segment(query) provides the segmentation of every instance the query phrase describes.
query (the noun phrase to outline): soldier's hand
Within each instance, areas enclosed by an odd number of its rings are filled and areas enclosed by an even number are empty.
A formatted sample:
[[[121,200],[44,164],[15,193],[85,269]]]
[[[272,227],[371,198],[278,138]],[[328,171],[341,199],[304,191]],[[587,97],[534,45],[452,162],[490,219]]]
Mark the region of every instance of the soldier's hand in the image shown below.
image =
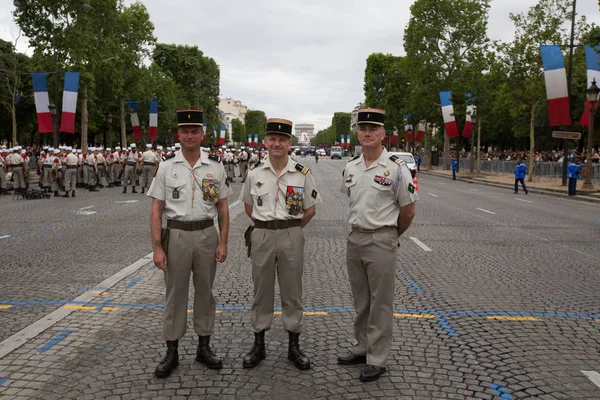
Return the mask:
[[[153,261],[157,268],[162,269],[160,270],[166,271],[167,262],[167,258],[162,248],[154,248],[153,253]]]
[[[222,263],[226,260],[227,256],[227,244],[223,243],[219,243],[219,244],[216,249],[216,254],[215,252],[217,262]]]

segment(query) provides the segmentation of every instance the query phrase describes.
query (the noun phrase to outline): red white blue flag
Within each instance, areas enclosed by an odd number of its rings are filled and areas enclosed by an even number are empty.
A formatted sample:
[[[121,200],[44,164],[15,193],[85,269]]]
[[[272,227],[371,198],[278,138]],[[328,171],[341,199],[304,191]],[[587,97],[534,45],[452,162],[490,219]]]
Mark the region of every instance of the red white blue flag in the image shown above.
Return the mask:
[[[52,121],[52,117],[50,113],[49,106],[48,90],[46,80],[46,75],[44,71],[40,73],[32,73],[32,81],[34,90],[34,94],[38,123],[38,131],[41,133],[46,133],[53,132]]]
[[[60,132],[70,133],[73,134],[75,129],[75,122],[77,103],[78,92],[79,72],[65,72],[63,99],[62,114],[60,128]]]
[[[137,102],[135,101],[128,101],[128,104],[132,111],[131,114],[131,121],[134,139],[140,139],[142,138],[142,134],[139,119],[137,112]]]
[[[415,139],[416,142],[422,142],[424,138],[425,132],[425,127],[424,123],[420,122],[419,121],[417,132]]]
[[[149,102],[149,140],[157,140],[158,115],[158,100],[154,99]]]
[[[467,93],[467,97],[466,118],[465,123],[462,134],[461,136],[465,138],[470,138],[472,134],[472,122],[471,115],[473,115],[475,111],[475,109],[474,105],[469,103],[472,101],[472,97],[470,93]]]
[[[546,87],[549,121],[549,126],[567,125],[571,124],[569,101],[566,74],[563,57],[560,46],[556,45],[540,45]]]
[[[440,94],[441,109],[442,111],[446,134],[450,138],[456,137],[459,135],[456,122],[454,115],[453,105],[450,99],[451,97],[451,91],[441,91]]]
[[[346,137],[346,145],[349,150],[350,147],[350,134],[347,134]]]
[[[251,146],[252,144],[252,134],[249,134],[247,135],[248,139],[248,145]]]
[[[226,126],[225,124],[221,124],[220,128],[220,132],[219,145],[223,145],[225,144]]]
[[[596,78],[596,82],[600,83],[600,54],[597,52],[600,51],[600,47],[593,48],[593,47],[586,45],[584,47],[586,58],[587,78],[587,82],[586,89],[591,85],[594,78]],[[588,126],[590,116],[589,112],[590,104],[587,100],[585,105],[584,112],[580,120],[579,125],[584,126]]]
[[[258,142],[259,134],[255,134],[254,139],[254,146],[258,147],[256,146],[258,146]]]

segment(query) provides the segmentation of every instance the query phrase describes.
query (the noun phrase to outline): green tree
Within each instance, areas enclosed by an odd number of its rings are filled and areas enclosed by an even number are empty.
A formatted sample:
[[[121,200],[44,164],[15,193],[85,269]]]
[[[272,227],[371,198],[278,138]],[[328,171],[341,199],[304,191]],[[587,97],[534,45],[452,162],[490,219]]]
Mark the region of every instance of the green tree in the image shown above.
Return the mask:
[[[259,134],[259,144],[264,138],[267,118],[264,112],[260,110],[249,110],[245,115],[245,128],[246,134],[252,134],[253,140],[255,134]]]
[[[245,127],[243,123],[240,119],[236,118],[231,121],[232,134],[232,138],[233,142],[243,143],[247,142],[247,137],[245,131]]]
[[[350,132],[351,118],[351,114],[344,112],[335,112],[332,119],[332,131],[334,136],[333,138],[332,145],[336,141],[340,141],[342,135],[344,135],[344,142],[347,134]]]

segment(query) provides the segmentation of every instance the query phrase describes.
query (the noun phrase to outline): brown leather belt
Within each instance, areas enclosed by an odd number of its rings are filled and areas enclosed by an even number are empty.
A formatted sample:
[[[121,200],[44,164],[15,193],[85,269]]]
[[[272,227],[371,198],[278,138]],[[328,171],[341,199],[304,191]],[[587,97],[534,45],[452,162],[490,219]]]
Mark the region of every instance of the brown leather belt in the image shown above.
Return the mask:
[[[193,231],[202,230],[212,226],[214,226],[214,219],[209,220],[189,221],[167,220],[167,228],[173,229],[177,229],[187,231]]]
[[[353,232],[362,233],[367,233],[371,234],[376,232],[382,229],[388,228],[392,228],[396,229],[395,227],[391,226],[387,226],[375,229],[367,229],[359,227],[353,226],[352,229]]]
[[[262,229],[276,230],[283,229],[300,226],[302,221],[299,219],[288,219],[286,220],[277,220],[265,221],[255,220],[254,222],[255,228]]]

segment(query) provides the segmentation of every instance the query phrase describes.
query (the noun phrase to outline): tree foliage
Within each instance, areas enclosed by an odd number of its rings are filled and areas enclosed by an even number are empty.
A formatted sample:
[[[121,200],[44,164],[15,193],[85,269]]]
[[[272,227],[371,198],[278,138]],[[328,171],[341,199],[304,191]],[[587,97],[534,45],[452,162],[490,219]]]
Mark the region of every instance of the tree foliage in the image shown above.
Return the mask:
[[[241,120],[237,118],[236,118],[231,121],[232,137],[233,142],[245,143],[247,142],[247,138],[245,128],[245,126]]]
[[[260,110],[249,110],[245,115],[245,128],[246,134],[252,134],[253,139],[255,134],[259,134],[259,144],[263,138],[264,140],[267,117],[264,112]]]

